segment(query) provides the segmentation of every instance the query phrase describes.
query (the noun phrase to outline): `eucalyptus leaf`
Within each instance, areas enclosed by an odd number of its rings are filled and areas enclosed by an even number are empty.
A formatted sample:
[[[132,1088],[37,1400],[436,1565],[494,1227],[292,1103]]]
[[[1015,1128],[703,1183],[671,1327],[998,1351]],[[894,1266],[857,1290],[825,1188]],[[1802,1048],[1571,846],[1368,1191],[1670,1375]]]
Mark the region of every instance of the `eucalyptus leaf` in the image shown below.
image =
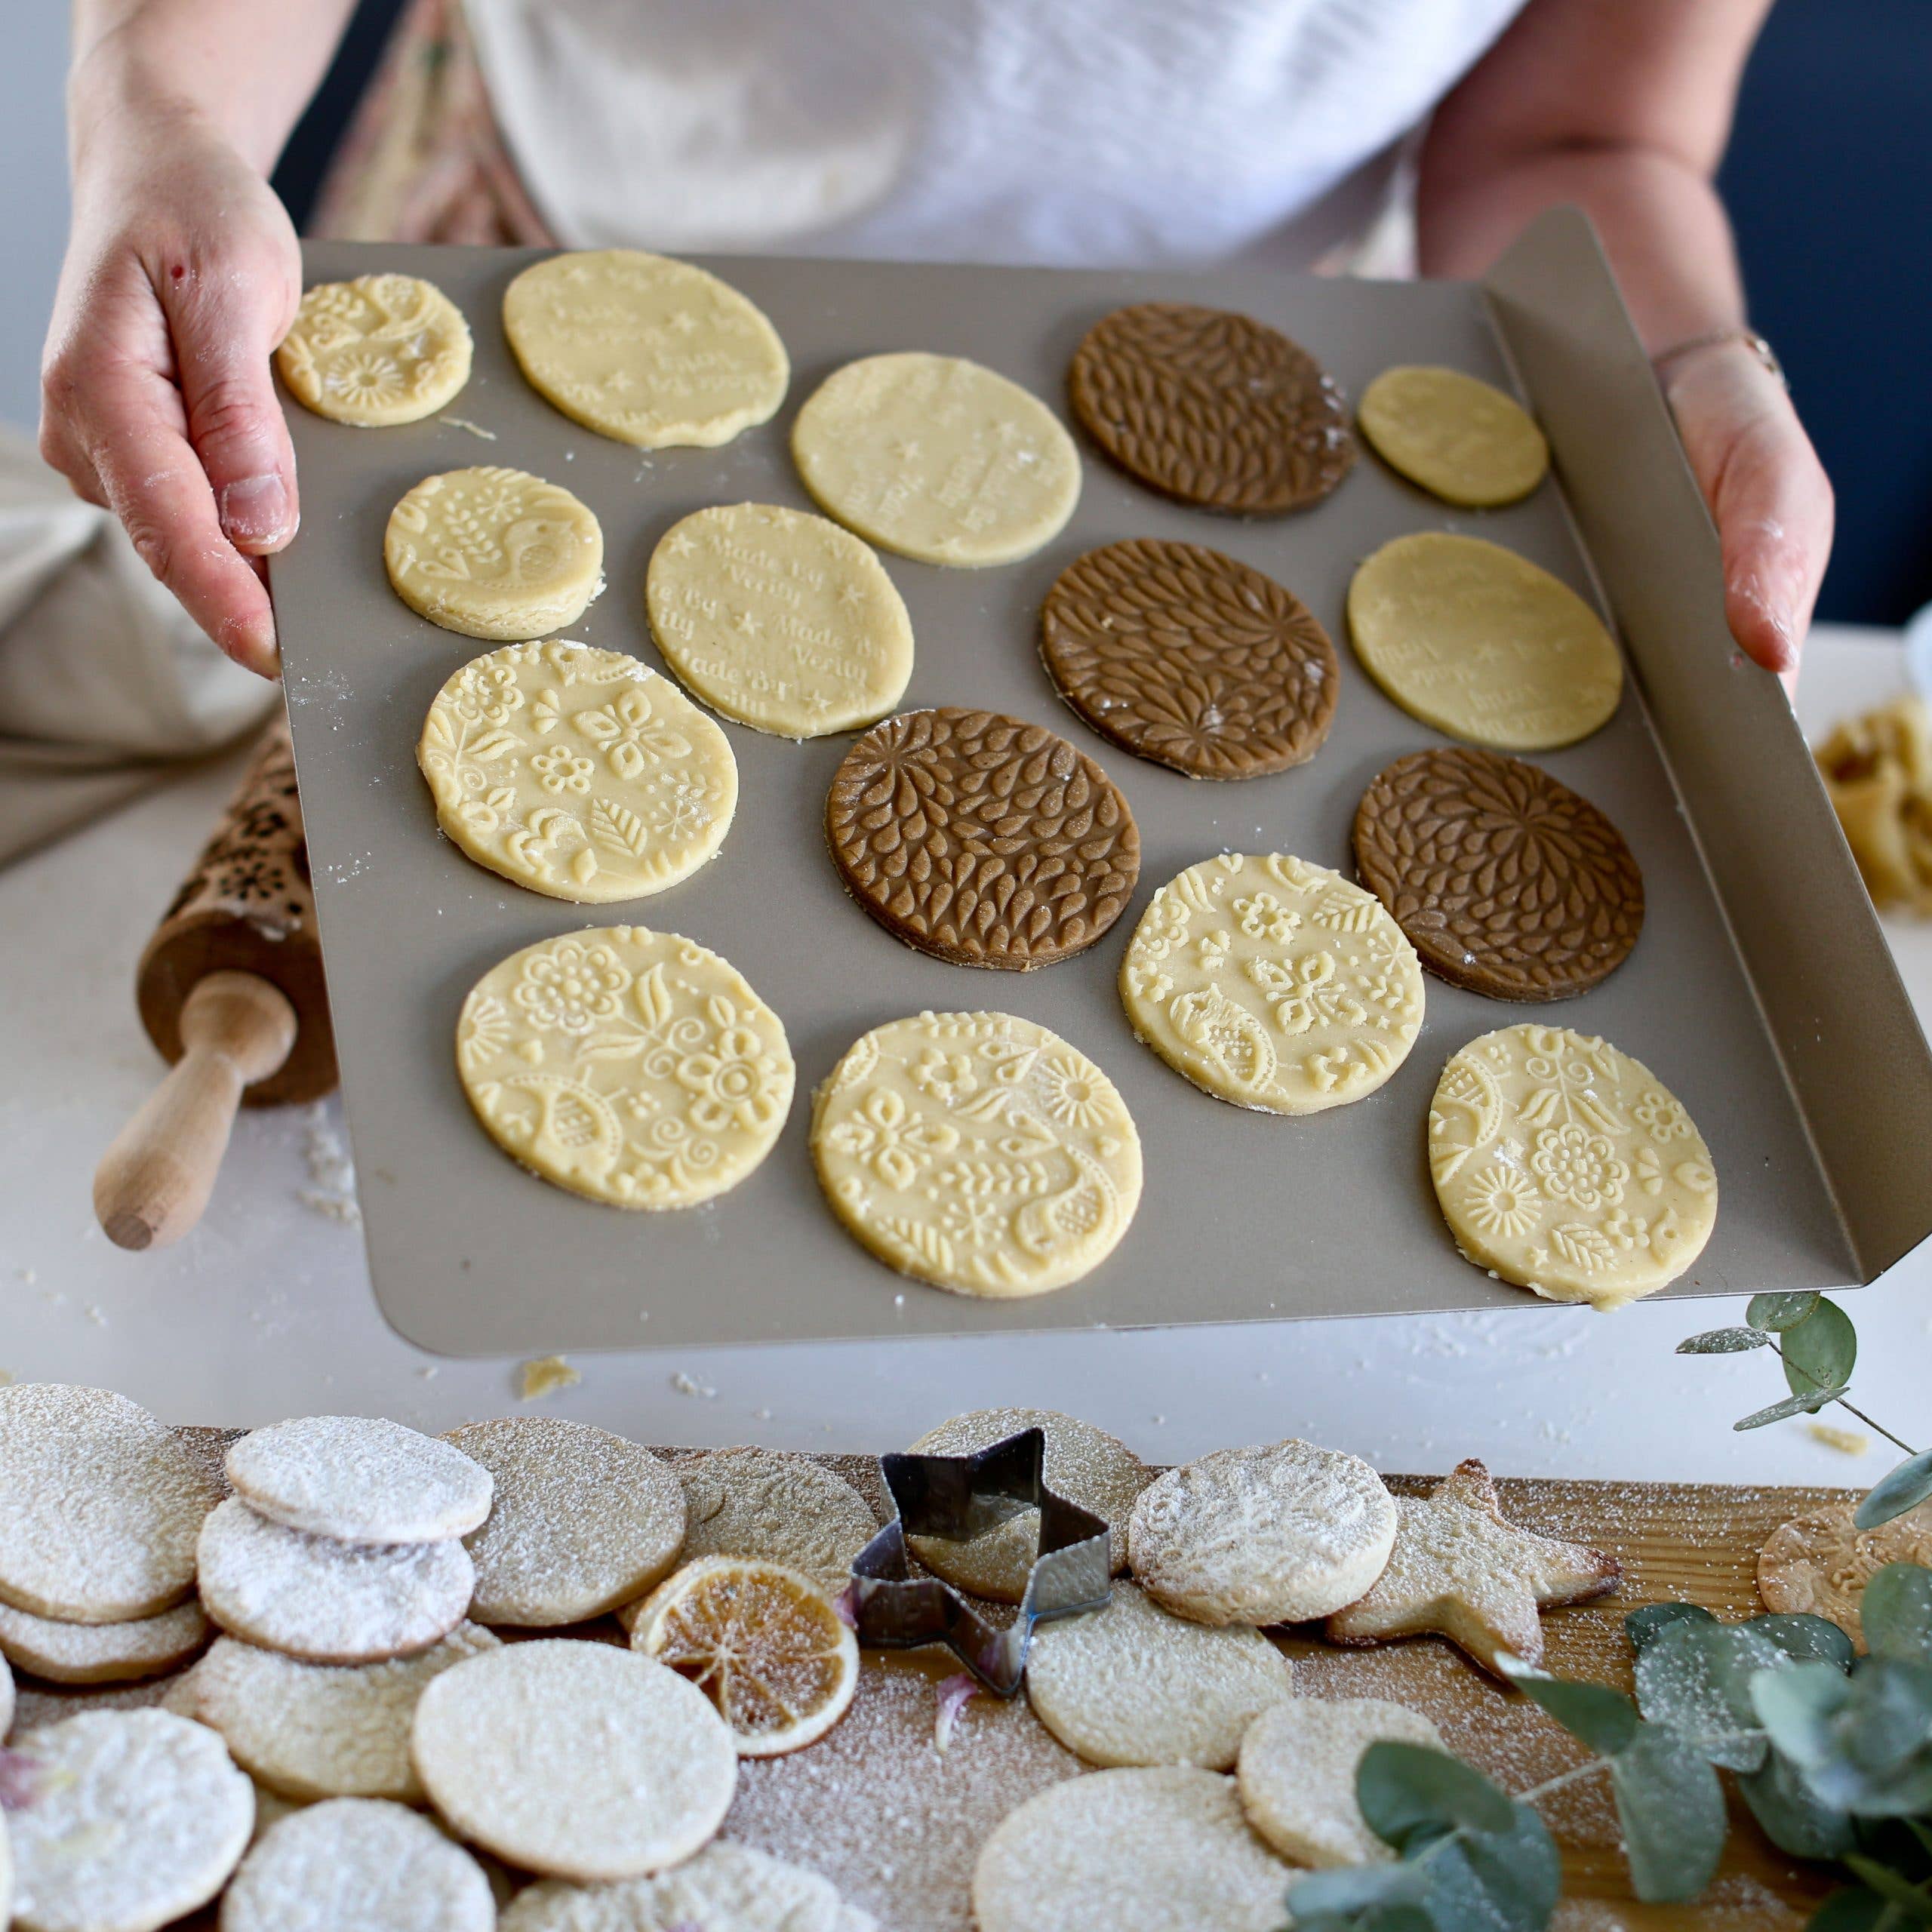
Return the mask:
[[[1850,1639],[1841,1628],[1823,1617],[1808,1613],[1774,1613],[1754,1617],[1741,1627],[1759,1633],[1792,1660],[1801,1662],[1823,1661],[1847,1672],[1854,1663],[1855,1652]]]
[[[1764,1294],[1752,1297],[1746,1306],[1746,1321],[1751,1327],[1779,1332],[1789,1330],[1808,1318],[1823,1297],[1816,1291],[1800,1292]]]
[[[1844,1386],[1818,1390],[1810,1395],[1795,1395],[1760,1410],[1733,1423],[1734,1432],[1743,1432],[1801,1414],[1814,1414],[1848,1392]]]
[[[1868,1652],[1874,1657],[1921,1664],[1932,1664],[1932,1571],[1912,1563],[1894,1563],[1881,1567],[1868,1580],[1861,1598],[1861,1621]]]
[[[1634,1676],[1639,1706],[1646,1720],[1674,1724],[1714,1765],[1740,1772],[1755,1770],[1764,1762],[1767,1747],[1751,1698],[1750,1684],[1754,1673],[1785,1666],[1786,1656],[1769,1638],[1747,1623],[1727,1625],[1681,1619],[1660,1634],[1636,1657]]]
[[[1794,1394],[1805,1395],[1821,1388],[1842,1389],[1850,1383],[1857,1352],[1856,1331],[1850,1318],[1835,1303],[1821,1296],[1809,1316],[1783,1333],[1781,1349],[1787,1381]]]
[[[1875,1859],[1848,1851],[1841,1862],[1866,1887],[1904,1915],[1904,1923],[1932,1926],[1932,1898],[1915,1885]]]
[[[1358,1915],[1377,1908],[1420,1904],[1428,1896],[1431,1876],[1429,1867],[1406,1863],[1385,1863],[1321,1870],[1297,1877],[1287,1889],[1287,1900],[1293,1925],[1298,1928],[1330,1920],[1360,1924]]]
[[[1766,1346],[1773,1339],[1770,1331],[1751,1327],[1730,1327],[1701,1332],[1678,1343],[1675,1352],[1681,1355],[1714,1354],[1745,1352]]]
[[[1855,1526],[1861,1531],[1876,1527],[1913,1508],[1932,1495],[1932,1449],[1910,1457],[1887,1473],[1863,1499],[1854,1515]]]
[[[1831,1894],[1808,1922],[1806,1932],[1884,1932],[1888,1924],[1897,1927],[1885,1901],[1863,1886],[1841,1887]]]
[[[1626,1614],[1623,1627],[1635,1651],[1640,1652],[1665,1630],[1676,1623],[1693,1621],[1712,1624],[1717,1620],[1711,1612],[1698,1604],[1676,1601],[1666,1601],[1643,1605]]]
[[[1722,1856],[1726,1836],[1726,1804],[1715,1771],[1687,1740],[1672,1725],[1647,1722],[1639,1726],[1629,1745],[1610,1760],[1611,1773],[1633,1888],[1639,1899],[1652,1903],[1678,1903],[1695,1897],[1709,1884]]]
[[[1503,1832],[1464,1831],[1429,1854],[1426,1866],[1432,1875],[1427,1906],[1438,1932],[1544,1932],[1559,1900],[1561,1864],[1556,1848],[1540,1817],[1527,1806],[1512,1803],[1509,1827]]]
[[[1355,1774],[1358,1804],[1369,1827],[1399,1853],[1458,1826],[1498,1833],[1512,1830],[1515,1807],[1506,1794],[1479,1773],[1444,1752],[1424,1746],[1387,1741],[1372,1743],[1363,1755]]]
[[[1932,1810],[1932,1665],[1869,1656],[1848,1679],[1826,1663],[1801,1663],[1753,1675],[1752,1699],[1776,1749],[1792,1761],[1820,1801],[1864,1818],[1904,1817]]]
[[[1810,1860],[1837,1857],[1854,1843],[1854,1826],[1848,1814],[1820,1799],[1793,1764],[1774,1750],[1767,1754],[1760,1769],[1737,1776],[1737,1789],[1762,1829],[1774,1844],[1792,1856]]]
[[[1807,1774],[1825,1764],[1831,1755],[1831,1726],[1853,1697],[1850,1682],[1844,1674],[1826,1663],[1796,1664],[1755,1673],[1749,1685],[1752,1704],[1774,1749]]]
[[[1639,1718],[1630,1700],[1609,1687],[1592,1683],[1560,1679],[1535,1672],[1511,1672],[1515,1686],[1599,1756],[1613,1757],[1626,1749],[1637,1734]]]

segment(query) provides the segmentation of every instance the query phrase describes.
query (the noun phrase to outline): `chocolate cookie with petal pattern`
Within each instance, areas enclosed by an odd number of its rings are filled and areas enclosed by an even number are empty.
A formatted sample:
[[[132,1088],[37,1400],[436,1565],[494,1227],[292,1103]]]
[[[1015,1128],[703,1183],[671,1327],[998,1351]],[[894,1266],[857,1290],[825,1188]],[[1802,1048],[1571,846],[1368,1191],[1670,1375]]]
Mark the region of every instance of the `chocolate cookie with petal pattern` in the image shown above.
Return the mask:
[[[1426,750],[1396,759],[1371,782],[1357,811],[1352,836],[1358,876],[1389,911],[1428,968],[1448,982],[1498,999],[1544,1002],[1576,995],[1598,984],[1627,957],[1641,933],[1645,903],[1641,874],[1622,835],[1598,808],[1534,765],[1486,750],[1456,747]]]
[[[905,944],[955,964],[1011,971],[1048,964],[1091,946],[1124,910],[1138,878],[1140,835],[1124,797],[1097,764],[1051,731],[1001,714],[961,707],[903,712],[875,727],[856,741],[835,774],[826,809],[828,844],[848,891],[870,915]]]
[[[1340,390],[1309,353],[1275,328],[1239,313],[1186,304],[1152,303],[1117,309],[1094,325],[1077,348],[1069,371],[1069,398],[1075,416],[1107,457],[1140,481],[1164,494],[1208,509],[1238,515],[1281,514],[1318,502],[1341,481],[1357,451]]]
[[[1323,628],[1298,598],[1259,571],[1203,546],[1143,538],[1109,545],[1078,558],[1054,583],[1041,609],[1041,653],[1051,678],[1072,709],[1098,732],[1133,753],[1195,777],[1228,780],[1274,773],[1309,759],[1327,737],[1340,688],[1337,652]]]

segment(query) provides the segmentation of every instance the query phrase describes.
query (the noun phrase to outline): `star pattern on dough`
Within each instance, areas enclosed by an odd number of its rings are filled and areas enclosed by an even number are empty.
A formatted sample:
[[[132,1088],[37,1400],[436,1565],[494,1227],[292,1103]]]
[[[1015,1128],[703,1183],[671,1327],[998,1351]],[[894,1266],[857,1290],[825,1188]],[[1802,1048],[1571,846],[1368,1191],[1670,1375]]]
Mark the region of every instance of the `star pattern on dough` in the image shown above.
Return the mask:
[[[1524,1530],[1503,1518],[1494,1480],[1481,1460],[1464,1460],[1424,1498],[1397,1498],[1398,1530],[1392,1552],[1383,1574],[1364,1598],[1326,1620],[1325,1635],[1334,1643],[1366,1645],[1428,1632],[1445,1636],[1492,1672],[1505,1651],[1529,1663],[1540,1663],[1544,1650],[1539,1610],[1588,1601],[1614,1589],[1622,1572],[1617,1558],[1585,1546]]]

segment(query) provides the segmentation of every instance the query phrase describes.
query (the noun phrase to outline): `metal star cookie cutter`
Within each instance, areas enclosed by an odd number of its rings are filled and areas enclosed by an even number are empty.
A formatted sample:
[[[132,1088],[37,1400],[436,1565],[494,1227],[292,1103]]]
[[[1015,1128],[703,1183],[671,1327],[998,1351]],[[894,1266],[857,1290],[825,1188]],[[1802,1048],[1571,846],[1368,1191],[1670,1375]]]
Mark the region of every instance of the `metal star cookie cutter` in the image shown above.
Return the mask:
[[[1101,1607],[1109,1600],[1110,1566],[1109,1524],[1048,1487],[1044,1477],[1044,1436],[1035,1426],[966,1457],[890,1454],[880,1458],[881,1472],[896,1514],[853,1560],[851,1597],[859,1643],[879,1648],[910,1648],[939,1642],[949,1648],[981,1684],[998,1696],[1011,1698],[1020,1687],[1033,1630],[1038,1622]],[[906,1540],[908,1534],[962,1540],[984,1533],[1014,1513],[1014,1505],[1037,1508],[1041,1526],[1035,1557],[1013,1623],[1003,1629],[987,1621],[958,1592],[938,1578],[912,1575]]]

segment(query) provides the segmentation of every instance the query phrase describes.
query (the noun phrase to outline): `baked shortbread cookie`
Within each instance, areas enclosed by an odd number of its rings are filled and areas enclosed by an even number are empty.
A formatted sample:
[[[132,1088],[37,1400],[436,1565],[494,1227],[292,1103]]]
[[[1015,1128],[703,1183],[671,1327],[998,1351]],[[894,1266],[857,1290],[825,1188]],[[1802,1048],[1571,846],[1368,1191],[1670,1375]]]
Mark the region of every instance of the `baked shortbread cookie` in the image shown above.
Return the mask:
[[[498,1921],[499,1932],[875,1932],[878,1922],[871,1915],[847,1904],[826,1878],[746,1845],[716,1841],[688,1862],[661,1875],[593,1888],[545,1880],[518,1894]]]
[[[1866,1586],[1878,1568],[1897,1561],[1932,1567],[1932,1503],[1928,1501],[1868,1531],[1857,1528],[1852,1503],[1832,1504],[1786,1521],[1772,1533],[1758,1557],[1757,1574],[1759,1591],[1769,1611],[1820,1615],[1844,1630],[1861,1654],[1866,1648],[1862,1626],[1862,1599]]]
[[[191,1599],[152,1617],[107,1624],[86,1624],[41,1617],[9,1606],[0,1605],[0,1657],[45,1681],[74,1684],[100,1684],[155,1676],[179,1667],[208,1644],[211,1627],[198,1601]],[[0,1692],[0,1738],[6,1734],[6,1697]]]

